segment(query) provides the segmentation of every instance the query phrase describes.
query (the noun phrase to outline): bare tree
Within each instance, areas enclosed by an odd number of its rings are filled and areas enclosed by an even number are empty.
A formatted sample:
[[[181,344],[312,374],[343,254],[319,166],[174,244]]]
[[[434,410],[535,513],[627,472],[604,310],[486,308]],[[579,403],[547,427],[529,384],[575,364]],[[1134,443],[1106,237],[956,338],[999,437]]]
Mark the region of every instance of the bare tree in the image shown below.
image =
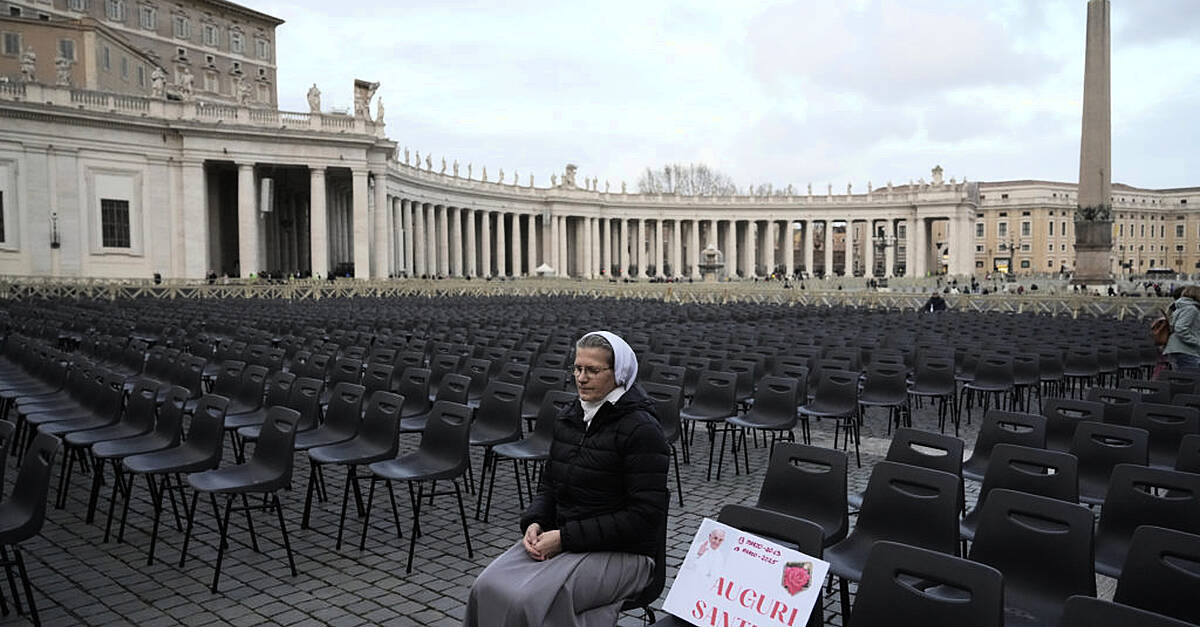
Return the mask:
[[[730,177],[714,170],[705,164],[666,164],[660,170],[647,167],[637,182],[639,192],[644,193],[690,195],[728,195],[737,193],[737,186]]]

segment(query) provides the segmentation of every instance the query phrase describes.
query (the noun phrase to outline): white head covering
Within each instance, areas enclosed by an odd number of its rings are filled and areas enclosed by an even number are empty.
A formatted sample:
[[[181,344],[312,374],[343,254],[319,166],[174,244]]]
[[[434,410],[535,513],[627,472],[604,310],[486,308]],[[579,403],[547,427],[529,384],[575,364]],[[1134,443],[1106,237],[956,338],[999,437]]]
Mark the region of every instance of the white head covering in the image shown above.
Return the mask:
[[[594,331],[584,335],[582,339],[592,335],[598,335],[607,340],[613,350],[614,364],[613,368],[616,385],[619,387],[628,388],[636,381],[638,370],[638,364],[636,356],[631,347],[620,337],[608,331]]]

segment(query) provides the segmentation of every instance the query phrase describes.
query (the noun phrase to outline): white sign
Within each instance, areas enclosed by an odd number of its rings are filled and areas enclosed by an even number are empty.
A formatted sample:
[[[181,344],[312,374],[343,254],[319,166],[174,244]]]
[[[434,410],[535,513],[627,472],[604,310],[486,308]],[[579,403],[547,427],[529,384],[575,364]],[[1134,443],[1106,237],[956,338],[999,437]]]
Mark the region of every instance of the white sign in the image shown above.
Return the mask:
[[[806,624],[813,608],[819,600],[829,563],[706,518],[701,524],[663,605],[664,610],[695,625],[708,627],[721,626],[751,627],[767,625],[801,627]]]

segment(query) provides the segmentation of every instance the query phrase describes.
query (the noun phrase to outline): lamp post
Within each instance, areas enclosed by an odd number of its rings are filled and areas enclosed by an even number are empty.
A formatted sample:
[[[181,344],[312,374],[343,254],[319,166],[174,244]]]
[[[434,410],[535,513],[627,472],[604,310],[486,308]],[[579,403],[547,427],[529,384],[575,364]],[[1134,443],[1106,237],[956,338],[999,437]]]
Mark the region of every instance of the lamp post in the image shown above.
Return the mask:
[[[895,268],[886,268],[886,252],[888,247],[895,247],[897,243],[897,239],[895,235],[889,236],[885,235],[883,231],[879,230],[874,235],[872,239],[872,244],[875,248],[876,252],[876,261],[882,261],[884,267],[884,277],[893,274]]]
[[[51,249],[59,249],[61,245],[59,233],[57,224],[58,220],[56,212],[52,212],[50,218],[50,245]]]

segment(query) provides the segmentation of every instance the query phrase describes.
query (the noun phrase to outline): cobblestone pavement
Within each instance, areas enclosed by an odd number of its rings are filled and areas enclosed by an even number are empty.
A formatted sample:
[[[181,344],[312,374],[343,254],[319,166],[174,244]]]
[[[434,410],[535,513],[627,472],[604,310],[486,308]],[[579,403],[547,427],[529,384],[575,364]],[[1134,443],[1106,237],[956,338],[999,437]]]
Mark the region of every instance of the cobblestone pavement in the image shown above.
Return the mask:
[[[453,496],[440,496],[422,508],[423,535],[418,539],[413,573],[404,574],[411,513],[403,486],[396,486],[404,537],[398,540],[386,496],[377,490],[364,550],[357,548],[361,524],[350,504],[346,542],[339,551],[334,546],[345,473],[333,468],[325,474],[330,501],[315,504],[312,525],[304,531],[299,526],[307,484],[307,458],[298,455],[294,490],[280,494],[299,573],[291,577],[275,516],[260,511],[254,517],[262,553],[252,551],[244,516],[233,515],[219,594],[209,592],[216,551],[217,530],[211,506],[202,502],[196,511],[196,528],[185,567],[178,566],[183,533],[176,529],[169,508],[165,509],[155,564],[146,566],[151,508],[144,481],[136,486],[124,543],[103,542],[107,486],[95,524],[84,523],[91,477],[76,473],[65,510],[49,509],[42,535],[25,543],[24,549],[42,619],[46,625],[90,624],[189,625],[455,625],[460,623],[468,590],[481,568],[519,539],[517,494],[510,464],[500,466],[489,524],[472,519],[475,495],[466,495],[473,557],[467,555]],[[724,504],[754,502],[761,483],[767,455],[765,447],[750,450],[751,472],[735,474],[727,456],[721,481],[705,482],[706,437],[697,432],[691,465],[681,465],[685,506],[672,499],[668,538],[668,586],[702,517],[715,515]],[[873,409],[866,418],[862,441],[862,468],[857,468],[851,455],[849,486],[853,492],[865,489],[871,467],[885,455],[887,444],[885,412]],[[832,446],[832,423],[828,421],[813,423],[813,444]],[[937,430],[936,413],[929,406],[914,413],[916,427]],[[841,625],[837,593],[825,597],[827,624]],[[974,427],[964,424],[962,436],[970,447],[974,441],[979,413]],[[1113,581],[1100,578],[1101,596],[1111,598]],[[979,485],[967,482],[967,503],[975,501]],[[625,615],[620,625],[641,625],[640,616]],[[18,624],[24,620],[10,613],[0,624]],[[415,448],[417,436],[405,435],[404,447]],[[481,456],[476,450],[474,467],[477,475]]]

